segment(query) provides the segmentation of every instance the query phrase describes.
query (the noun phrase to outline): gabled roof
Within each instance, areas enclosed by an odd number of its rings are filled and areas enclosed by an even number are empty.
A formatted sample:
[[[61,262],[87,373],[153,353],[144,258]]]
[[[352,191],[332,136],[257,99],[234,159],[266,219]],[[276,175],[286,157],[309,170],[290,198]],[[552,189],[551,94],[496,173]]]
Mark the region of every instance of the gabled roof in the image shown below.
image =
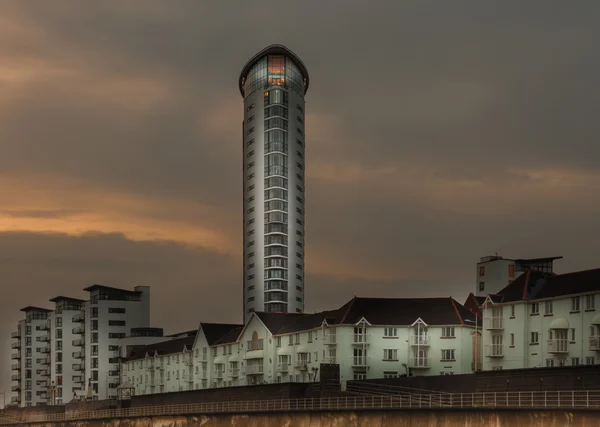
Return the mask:
[[[144,359],[146,355],[153,356],[156,354],[161,355],[166,355],[180,353],[186,349],[190,350],[194,344],[195,336],[191,336],[182,338],[163,341],[145,346],[141,346],[133,350],[127,360],[135,360]]]
[[[232,329],[215,343],[217,345],[229,344],[234,343],[237,341],[243,329],[243,326],[239,326],[239,327]]]
[[[200,326],[206,338],[208,345],[211,346],[216,344],[222,339],[226,336],[231,334],[233,330],[240,329],[245,325],[235,324],[206,323],[201,323]]]
[[[526,301],[557,297],[578,294],[589,292],[600,291],[600,269],[594,269],[562,274],[546,273],[533,270],[528,270],[514,281],[496,294],[500,297],[500,302],[505,303],[517,301]]]

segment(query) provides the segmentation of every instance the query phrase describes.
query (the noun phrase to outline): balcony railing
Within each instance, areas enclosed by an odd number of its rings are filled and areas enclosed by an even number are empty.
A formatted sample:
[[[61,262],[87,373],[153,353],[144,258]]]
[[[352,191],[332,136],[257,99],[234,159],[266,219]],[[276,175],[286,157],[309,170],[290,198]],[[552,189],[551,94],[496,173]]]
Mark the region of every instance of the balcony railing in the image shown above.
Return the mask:
[[[84,338],[80,338],[72,341],[73,346],[78,347],[86,346],[85,345],[85,340]],[[96,355],[97,357],[97,354]]]
[[[232,368],[231,371],[231,377],[234,378],[238,377],[239,375],[239,368]]]
[[[11,359],[13,360],[17,360],[21,359],[21,354],[22,353],[19,352],[11,354]]]
[[[547,340],[547,352],[550,353],[568,353],[568,339],[564,339],[560,338],[562,339],[551,339]]]
[[[414,369],[427,369],[431,367],[431,362],[430,358],[426,357],[411,357],[409,360],[409,367],[413,368]]]
[[[42,331],[48,331],[51,329],[51,325],[49,321],[46,321],[37,327],[36,329]]]
[[[16,339],[21,337],[21,335],[20,331],[15,331],[11,333],[11,338]]]
[[[16,349],[21,348],[21,344],[19,340],[18,342],[15,342],[11,343],[11,347],[12,349]]]
[[[367,365],[367,361],[366,357],[353,357],[353,367],[366,367]]]
[[[116,370],[112,370],[108,371],[108,376],[111,377],[119,376],[120,375],[120,371]]]
[[[40,375],[45,377],[49,377],[51,373],[49,369],[42,369],[35,371]]]
[[[259,365],[252,365],[246,366],[243,368],[245,375],[259,375],[264,373],[263,365]]]
[[[13,392],[17,392],[21,390],[21,386],[19,385],[15,385],[11,387],[11,391]]]
[[[73,316],[72,321],[75,322],[83,322],[85,319],[85,311],[81,311]]]
[[[413,346],[429,346],[429,336],[427,335],[412,335],[410,338],[410,344]]]
[[[85,351],[77,351],[72,353],[72,357],[76,359],[84,359],[85,357]]]
[[[48,354],[52,352],[51,351],[50,347],[46,346],[45,347],[41,347],[39,352],[44,354]]]
[[[36,363],[43,365],[50,365],[51,362],[49,357],[45,357],[41,358],[37,358],[36,360]]]
[[[277,368],[278,371],[281,372],[288,372],[289,370],[289,363],[278,363]]]
[[[213,378],[222,379],[224,375],[224,371],[222,370],[216,370],[214,371],[213,372]]]
[[[502,330],[503,328],[503,318],[501,317],[489,317],[484,319],[484,321],[485,329],[490,330]]]
[[[72,329],[72,333],[77,335],[84,334],[85,330],[85,327],[83,326],[78,326]]]
[[[589,339],[590,347],[590,351],[600,351],[600,336],[591,336]]]
[[[308,364],[307,360],[298,360],[300,361],[296,361],[295,366],[296,369],[301,370],[305,370],[308,368]]]
[[[73,382],[77,384],[81,384],[85,383],[85,378],[84,380],[83,376],[74,376],[73,378]]]
[[[368,344],[368,335],[365,333],[357,333],[353,334],[353,344],[357,344],[361,345]]]
[[[327,364],[337,364],[336,357],[334,357],[327,356],[322,359],[322,363]]]
[[[72,366],[74,371],[84,371],[85,369],[85,365],[83,364],[73,364]]]
[[[323,341],[325,345],[336,345],[337,341],[337,337],[335,333],[324,333],[323,337]]]
[[[19,374],[14,374],[11,376],[11,380],[14,381],[20,381],[21,379],[21,375]]]
[[[11,365],[11,370],[21,370],[21,365],[20,363],[16,363]]]
[[[50,342],[50,336],[49,334],[46,334],[36,337],[36,341],[39,342]]]
[[[503,349],[503,344],[491,344],[485,346],[486,356],[487,357],[502,357],[504,356]]]

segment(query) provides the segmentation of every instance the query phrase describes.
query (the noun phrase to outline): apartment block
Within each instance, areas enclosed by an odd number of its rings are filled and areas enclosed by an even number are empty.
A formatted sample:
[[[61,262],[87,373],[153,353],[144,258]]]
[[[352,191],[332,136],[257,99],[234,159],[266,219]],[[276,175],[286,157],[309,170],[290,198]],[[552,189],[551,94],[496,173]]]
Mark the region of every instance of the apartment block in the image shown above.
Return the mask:
[[[562,274],[553,274],[548,272],[528,271],[496,294],[488,296],[483,306],[483,339],[484,361],[483,368],[487,370],[563,366],[590,365],[600,363],[600,315],[597,307],[600,290],[600,269]]]
[[[554,261],[562,259],[561,256],[541,258],[517,259],[510,259],[495,255],[491,256],[482,257],[476,267],[476,285],[475,296],[485,296],[496,293],[511,283],[519,277],[526,271],[530,270],[545,273],[554,273]]]
[[[475,316],[452,298],[396,299],[370,298],[354,298],[339,309],[312,314],[254,312],[245,325],[201,323],[194,341],[184,339],[156,344],[139,350],[135,356],[122,363],[123,375],[135,387],[138,394],[282,382],[311,382],[320,379],[321,364],[339,364],[341,380],[393,377],[404,375],[447,375],[472,372],[480,367],[479,340],[481,325],[477,325]]]

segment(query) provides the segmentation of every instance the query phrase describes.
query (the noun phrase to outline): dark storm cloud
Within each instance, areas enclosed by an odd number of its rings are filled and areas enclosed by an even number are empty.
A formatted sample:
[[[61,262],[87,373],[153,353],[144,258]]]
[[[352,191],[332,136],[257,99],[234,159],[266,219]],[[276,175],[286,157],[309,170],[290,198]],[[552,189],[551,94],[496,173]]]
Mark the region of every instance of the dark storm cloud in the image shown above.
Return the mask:
[[[600,181],[599,75],[600,3],[592,1],[469,2],[329,1],[227,3],[222,1],[182,2],[129,1],[73,2],[2,2],[0,13],[0,230],[30,229],[38,232],[0,233],[0,284],[8,291],[0,301],[0,333],[5,338],[20,314],[16,308],[29,304],[48,305],[47,299],[60,293],[82,296],[80,289],[93,282],[129,287],[140,284],[153,286],[153,323],[170,331],[194,327],[200,319],[239,321],[241,264],[238,253],[220,254],[199,238],[194,246],[180,235],[212,228],[228,248],[240,246],[241,152],[241,99],[237,86],[238,72],[251,55],[270,43],[285,43],[303,59],[312,75],[307,100],[307,310],[312,311],[339,305],[352,296],[454,295],[461,300],[474,284],[474,264],[479,257],[496,251],[507,256],[565,255],[561,271],[597,267],[600,201],[595,195]],[[155,241],[133,237],[132,227],[143,219],[148,232],[161,234]],[[113,234],[80,234],[101,229],[118,231]],[[163,240],[171,229],[173,242]],[[78,236],[46,232],[61,230]]]

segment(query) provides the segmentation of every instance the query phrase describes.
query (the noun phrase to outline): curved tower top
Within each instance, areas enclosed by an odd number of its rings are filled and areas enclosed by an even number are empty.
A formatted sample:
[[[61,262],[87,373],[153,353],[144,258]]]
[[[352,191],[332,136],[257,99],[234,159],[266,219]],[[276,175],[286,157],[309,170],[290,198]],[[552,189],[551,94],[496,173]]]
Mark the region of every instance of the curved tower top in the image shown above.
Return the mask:
[[[245,81],[249,73],[257,62],[266,56],[271,55],[282,55],[290,58],[299,70],[303,78],[303,85],[304,95],[307,92],[309,84],[309,74],[305,65],[297,55],[285,46],[280,44],[272,44],[257,53],[247,61],[242,70],[239,77],[239,89],[242,97],[245,97]]]
[[[239,87],[244,103],[244,113],[242,125],[243,143],[243,225],[244,259],[243,263],[244,291],[244,317],[246,321],[253,311],[285,313],[302,313],[304,309],[305,181],[305,95],[308,88],[309,77],[305,65],[293,52],[281,45],[271,45],[255,54],[244,66],[239,78]]]

